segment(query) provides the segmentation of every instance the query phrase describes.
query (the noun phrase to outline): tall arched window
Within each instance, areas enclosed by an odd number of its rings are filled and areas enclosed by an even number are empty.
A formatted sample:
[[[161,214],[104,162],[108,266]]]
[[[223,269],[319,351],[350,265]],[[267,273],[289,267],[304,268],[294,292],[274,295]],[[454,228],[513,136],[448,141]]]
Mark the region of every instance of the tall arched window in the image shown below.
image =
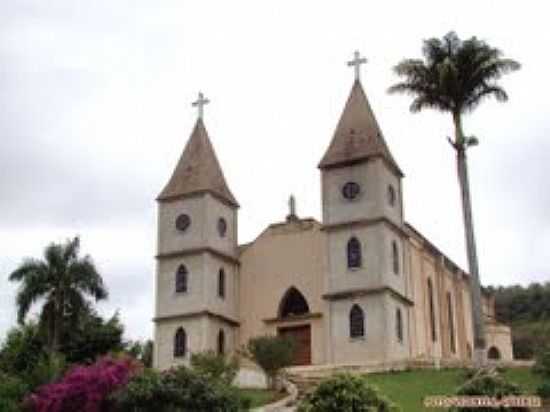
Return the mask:
[[[218,275],[218,296],[222,298],[226,297],[225,296],[225,272],[223,268],[220,268]]]
[[[436,323],[434,303],[433,288],[432,282],[430,278],[428,278],[428,282],[427,286],[428,290],[428,307],[429,313],[430,325],[432,340],[434,343],[437,339],[436,328]]]
[[[224,355],[225,351],[225,333],[221,328],[218,334],[217,350],[218,354],[219,355]]]
[[[295,316],[304,315],[309,313],[309,307],[307,302],[305,298],[300,291],[299,291],[294,287],[290,287],[287,291],[283,297],[279,306],[279,318],[285,318],[291,316]]]
[[[175,286],[175,290],[179,293],[183,292],[187,292],[188,288],[188,273],[187,269],[184,265],[180,265],[176,273]]]
[[[347,244],[347,262],[348,268],[357,268],[361,267],[362,263],[362,256],[361,245],[359,241],[356,237],[352,237]]]
[[[452,353],[456,353],[455,331],[454,328],[454,319],[452,301],[451,293],[447,291],[447,295],[448,317],[449,336],[450,342],[450,349]]]
[[[398,342],[403,342],[403,323],[401,310],[398,307],[396,310],[396,334]]]
[[[187,345],[187,338],[186,333],[184,329],[180,327],[176,332],[175,336],[174,337],[174,357],[183,357],[186,355]]]
[[[399,274],[400,267],[399,260],[399,252],[398,248],[397,243],[396,241],[392,241],[392,261],[393,271],[395,275]]]
[[[350,337],[353,338],[363,337],[365,334],[365,324],[364,313],[360,306],[356,304],[354,304],[351,309],[349,315],[349,319]]]

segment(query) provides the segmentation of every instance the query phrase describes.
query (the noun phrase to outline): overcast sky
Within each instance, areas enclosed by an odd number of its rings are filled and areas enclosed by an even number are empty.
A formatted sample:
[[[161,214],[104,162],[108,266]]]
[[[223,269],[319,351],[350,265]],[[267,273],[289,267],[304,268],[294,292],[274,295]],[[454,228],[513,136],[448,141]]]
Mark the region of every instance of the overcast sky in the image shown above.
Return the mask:
[[[25,256],[40,256],[47,243],[81,235],[83,252],[92,255],[110,290],[110,300],[100,305],[101,312],[109,315],[119,308],[129,338],[146,338],[152,335],[156,233],[156,196],[169,177],[189,136],[197,114],[190,105],[200,89],[212,101],[205,109],[206,125],[232,191],[240,203],[240,242],[252,241],[268,224],[285,219],[288,195],[295,193],[299,215],[320,218],[320,182],[317,164],[328,145],[353,81],[353,71],[345,65],[357,48],[370,60],[362,69],[363,84],[393,154],[404,172],[405,218],[460,265],[466,268],[460,204],[453,153],[445,139],[452,133],[451,117],[433,112],[409,114],[409,97],[386,95],[387,88],[396,80],[390,69],[402,58],[420,56],[421,40],[455,30],[462,37],[477,35],[522,63],[522,70],[505,78],[502,83],[511,97],[507,104],[487,102],[464,121],[466,132],[478,136],[482,144],[471,151],[469,165],[482,280],[486,284],[511,284],[550,280],[550,192],[548,182],[550,146],[548,12],[546,2],[476,1],[447,2],[443,1],[240,1],[60,0],[0,1],[0,11],[0,339],[15,320],[14,299],[17,287],[6,280]]]

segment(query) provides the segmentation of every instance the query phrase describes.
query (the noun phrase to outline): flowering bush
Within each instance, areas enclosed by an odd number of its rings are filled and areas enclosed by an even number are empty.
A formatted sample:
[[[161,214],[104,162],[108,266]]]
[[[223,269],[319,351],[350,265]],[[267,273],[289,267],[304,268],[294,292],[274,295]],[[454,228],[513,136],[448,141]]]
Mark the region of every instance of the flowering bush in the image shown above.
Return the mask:
[[[29,396],[25,402],[29,408],[36,412],[71,412],[75,411],[90,412],[100,412],[105,404],[107,396],[119,387],[126,385],[138,368],[138,364],[133,359],[127,358],[115,359],[106,357],[89,366],[78,366],[69,371],[61,381],[39,387],[37,391]]]

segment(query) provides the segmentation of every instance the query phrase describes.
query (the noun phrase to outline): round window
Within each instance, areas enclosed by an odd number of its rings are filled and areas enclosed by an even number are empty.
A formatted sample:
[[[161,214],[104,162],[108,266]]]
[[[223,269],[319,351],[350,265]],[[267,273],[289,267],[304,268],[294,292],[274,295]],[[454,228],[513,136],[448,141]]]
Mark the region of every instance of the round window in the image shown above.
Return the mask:
[[[349,200],[355,199],[359,194],[360,192],[360,185],[355,182],[348,182],[343,186],[342,191],[342,193],[343,197]]]
[[[221,237],[223,237],[226,235],[227,229],[227,224],[225,219],[223,218],[219,218],[218,221],[217,226],[218,232]]]
[[[191,221],[189,216],[186,214],[180,214],[176,219],[176,220],[175,224],[177,229],[181,231],[185,231],[190,225]]]

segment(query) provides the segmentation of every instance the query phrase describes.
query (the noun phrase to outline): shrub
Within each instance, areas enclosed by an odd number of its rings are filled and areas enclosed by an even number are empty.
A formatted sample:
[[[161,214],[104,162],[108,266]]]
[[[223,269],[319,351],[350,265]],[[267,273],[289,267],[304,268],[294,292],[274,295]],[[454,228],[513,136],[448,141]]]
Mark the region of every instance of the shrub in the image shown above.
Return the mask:
[[[184,367],[180,367],[161,373],[151,370],[147,370],[143,374],[133,377],[126,387],[122,388],[111,396],[115,410],[119,412],[146,412],[150,411],[165,412],[176,410],[192,411],[235,412],[245,409],[238,392],[236,388],[206,378]]]
[[[340,374],[325,380],[318,386],[314,392],[301,403],[298,409],[299,412],[379,412],[400,411],[400,408],[396,406],[388,400],[379,394],[378,390],[368,384],[365,377],[346,374]]]
[[[5,340],[0,347],[0,370],[11,376],[17,376],[24,377],[32,371],[41,358],[46,356],[38,325],[34,322],[29,323],[10,329]]]
[[[292,364],[294,353],[294,341],[290,338],[278,336],[261,336],[250,339],[243,353],[243,355],[251,359],[264,371],[267,376],[271,386],[275,385],[275,379],[281,369]]]
[[[105,404],[107,395],[119,387],[125,385],[138,367],[134,361],[128,358],[115,360],[106,356],[90,366],[78,366],[69,371],[61,381],[39,387],[36,392],[27,397],[25,402],[29,408],[37,412],[70,412],[78,410],[89,412],[100,412]]]
[[[533,372],[547,378],[550,378],[550,349],[546,349],[541,351],[537,354],[535,363],[533,367]]]
[[[239,366],[238,360],[234,357],[230,357],[216,353],[212,351],[205,352],[192,354],[191,359],[191,366],[194,371],[200,375],[205,377],[211,380],[218,381],[224,384],[229,385],[233,382],[238,372]]]
[[[0,411],[5,412],[15,412],[20,410],[19,406],[25,394],[28,390],[28,387],[21,379],[4,374],[0,371]]]
[[[481,369],[474,376],[460,387],[456,392],[458,396],[483,396],[500,399],[509,396],[517,396],[522,395],[522,391],[519,386],[506,380],[495,370],[491,370]],[[452,408],[451,411],[468,412],[493,412],[497,411],[518,412],[528,412],[528,408],[492,408],[475,407],[471,408]]]
[[[550,399],[550,382],[543,382],[537,389],[537,395],[544,399]]]

